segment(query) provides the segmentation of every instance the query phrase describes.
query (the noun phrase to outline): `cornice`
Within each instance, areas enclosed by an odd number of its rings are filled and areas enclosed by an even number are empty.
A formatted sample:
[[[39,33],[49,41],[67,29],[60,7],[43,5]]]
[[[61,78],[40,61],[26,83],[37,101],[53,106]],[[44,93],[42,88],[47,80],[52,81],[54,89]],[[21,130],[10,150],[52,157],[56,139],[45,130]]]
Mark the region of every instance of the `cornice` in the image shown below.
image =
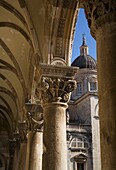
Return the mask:
[[[71,101],[70,100],[69,105],[75,105],[79,103],[85,99],[89,96],[97,96],[98,98],[98,92],[88,92],[86,93],[76,100],[75,101]]]
[[[51,77],[62,78],[69,79],[67,78],[73,79],[75,75],[75,74],[78,70],[78,69],[77,67],[63,66],[58,66],[54,65],[46,64],[41,63],[36,71],[36,74],[35,79],[38,78],[36,79],[43,77]]]

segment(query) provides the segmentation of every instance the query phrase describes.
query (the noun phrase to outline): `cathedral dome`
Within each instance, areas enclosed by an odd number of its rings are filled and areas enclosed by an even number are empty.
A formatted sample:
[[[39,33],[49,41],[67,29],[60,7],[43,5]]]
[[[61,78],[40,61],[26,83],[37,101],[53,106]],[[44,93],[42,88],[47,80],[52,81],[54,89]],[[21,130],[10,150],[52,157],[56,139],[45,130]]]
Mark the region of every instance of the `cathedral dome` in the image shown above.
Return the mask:
[[[94,58],[89,55],[81,55],[79,56],[75,59],[71,65],[72,66],[79,67],[80,69],[85,68],[96,69],[96,62]]]
[[[79,67],[81,70],[83,68],[96,69],[97,66],[96,63],[95,59],[88,54],[88,46],[86,44],[86,39],[84,35],[83,36],[83,40],[82,44],[80,48],[80,56],[79,56],[75,59],[71,65],[72,66]]]

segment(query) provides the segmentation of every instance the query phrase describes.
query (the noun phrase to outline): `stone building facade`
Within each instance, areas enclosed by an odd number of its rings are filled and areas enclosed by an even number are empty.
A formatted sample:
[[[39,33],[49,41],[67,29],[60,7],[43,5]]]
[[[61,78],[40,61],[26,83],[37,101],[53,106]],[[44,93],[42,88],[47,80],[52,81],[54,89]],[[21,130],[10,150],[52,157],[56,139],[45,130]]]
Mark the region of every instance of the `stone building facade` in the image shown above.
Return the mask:
[[[100,146],[100,134],[99,123],[98,102],[98,91],[97,72],[97,68],[96,61],[89,55],[88,51],[88,47],[86,44],[86,40],[84,36],[83,37],[83,42],[81,47],[80,48],[80,56],[77,57],[72,64],[72,66],[75,66],[80,67],[75,76],[75,79],[77,84],[77,88],[72,92],[71,98],[68,109],[67,114],[69,114],[69,122],[67,123],[68,153],[69,169],[72,170],[101,170]]]
[[[116,76],[115,72],[116,68],[116,62],[115,58],[116,50],[115,46],[116,42],[116,0],[38,0],[0,0],[0,170],[7,170],[67,170],[67,151],[66,128],[66,112],[71,93],[76,87],[76,83],[74,79],[75,73],[77,73],[78,67],[70,67],[72,46],[76,22],[78,18],[78,12],[80,8],[84,8],[85,13],[92,36],[96,39],[97,45],[97,62],[98,86],[100,122],[101,163],[101,170],[116,170],[116,105]]]

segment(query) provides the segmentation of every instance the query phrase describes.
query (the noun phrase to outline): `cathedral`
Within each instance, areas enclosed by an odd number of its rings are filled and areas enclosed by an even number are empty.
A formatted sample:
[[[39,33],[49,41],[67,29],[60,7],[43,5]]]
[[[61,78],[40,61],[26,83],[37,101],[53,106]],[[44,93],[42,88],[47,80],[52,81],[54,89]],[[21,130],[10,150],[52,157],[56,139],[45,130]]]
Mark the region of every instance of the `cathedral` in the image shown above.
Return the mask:
[[[116,0],[33,0],[0,0],[0,170],[78,170],[116,170],[116,107],[116,61],[115,57],[116,53]],[[84,9],[86,17],[91,34],[96,41],[97,47],[97,66],[94,59],[89,55],[88,48],[85,37],[80,48],[80,54],[71,65],[72,47],[77,19],[80,7]],[[99,105],[98,102],[98,95],[99,97]]]
[[[80,48],[80,56],[77,57],[73,62],[71,66],[76,67],[80,68],[79,69],[75,75],[75,79],[77,84],[77,88],[72,92],[71,99],[69,103],[69,106],[67,110],[67,132],[68,162],[69,160],[68,169],[71,170],[101,170],[100,151],[100,141],[99,120],[99,115],[98,96],[98,92],[97,71],[97,64],[93,57],[92,58],[89,54],[88,47],[86,44],[86,40],[84,36],[83,35],[83,40],[82,45]]]

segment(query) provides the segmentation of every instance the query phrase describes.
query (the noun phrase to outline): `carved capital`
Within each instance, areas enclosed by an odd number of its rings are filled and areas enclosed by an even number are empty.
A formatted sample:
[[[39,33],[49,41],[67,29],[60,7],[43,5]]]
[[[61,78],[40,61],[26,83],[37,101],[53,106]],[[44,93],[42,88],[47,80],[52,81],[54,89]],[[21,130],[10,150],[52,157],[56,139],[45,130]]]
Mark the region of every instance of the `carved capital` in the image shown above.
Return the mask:
[[[35,94],[39,94],[37,93],[41,92],[41,98],[44,103],[55,102],[68,102],[70,98],[70,92],[71,92],[75,89],[76,85],[75,81],[73,80],[68,80],[57,78],[52,78],[44,77],[39,85],[36,92],[38,92]]]
[[[51,65],[47,67],[47,65],[46,64],[46,68],[44,64],[44,67],[42,67],[41,73],[41,79],[38,84],[38,86],[36,90],[36,96],[41,98],[41,99],[43,103],[58,102],[62,102],[67,103],[69,101],[70,97],[70,93],[76,88],[76,83],[74,79],[73,81],[74,74],[76,70],[74,72],[74,68],[66,67],[59,67]]]
[[[28,126],[26,121],[22,122],[19,122],[18,125],[20,138],[20,142],[26,143],[27,141],[27,136]]]
[[[43,121],[44,123],[43,118],[43,110],[41,106],[41,105],[36,104],[26,103],[27,113],[28,128],[29,131],[43,131]]]
[[[107,23],[110,23],[115,21],[116,23],[116,1],[114,0],[109,0],[111,1],[107,0],[83,0],[81,1],[85,10],[86,17],[88,21],[88,24],[91,30],[92,36],[93,34],[94,38],[97,30],[98,29],[102,27]]]
[[[44,123],[43,118],[43,114],[40,115],[40,113],[38,113],[39,115],[38,117],[37,113],[35,114],[28,112],[27,116],[28,120],[28,128],[30,131],[34,131],[38,132],[39,131],[43,131],[43,121]]]

